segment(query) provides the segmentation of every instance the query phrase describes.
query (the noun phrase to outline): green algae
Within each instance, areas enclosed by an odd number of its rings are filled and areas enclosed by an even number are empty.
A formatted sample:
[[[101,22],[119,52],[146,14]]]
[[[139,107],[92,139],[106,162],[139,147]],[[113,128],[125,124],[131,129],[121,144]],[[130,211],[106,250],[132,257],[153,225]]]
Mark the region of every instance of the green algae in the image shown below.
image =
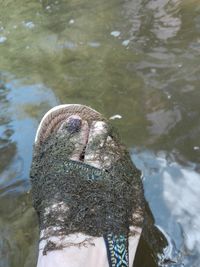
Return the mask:
[[[67,235],[72,233],[81,232],[91,236],[101,236],[108,233],[123,234],[127,234],[130,225],[142,226],[143,220],[143,190],[142,183],[140,178],[141,174],[132,163],[129,154],[122,146],[118,145],[113,149],[116,154],[121,153],[121,157],[107,169],[98,169],[82,162],[78,162],[69,160],[69,156],[73,150],[73,145],[67,135],[63,136],[54,134],[49,138],[40,146],[35,147],[32,165],[31,174],[33,204],[39,216],[39,222],[41,230],[51,227],[56,227],[57,230],[53,231],[53,235]],[[133,213],[139,214],[138,218],[133,220]],[[104,154],[111,147],[104,147]],[[66,204],[67,209],[62,208],[62,203]],[[51,208],[56,204],[58,208]],[[48,208],[50,212],[46,212]]]

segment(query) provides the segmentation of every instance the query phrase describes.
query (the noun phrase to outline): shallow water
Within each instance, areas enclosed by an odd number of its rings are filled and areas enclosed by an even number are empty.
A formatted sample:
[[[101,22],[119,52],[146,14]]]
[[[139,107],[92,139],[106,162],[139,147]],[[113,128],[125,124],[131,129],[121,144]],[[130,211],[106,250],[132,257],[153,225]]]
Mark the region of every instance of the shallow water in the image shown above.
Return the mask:
[[[170,266],[178,266],[195,267],[200,265],[200,236],[198,230],[200,226],[200,211],[198,203],[200,192],[200,140],[200,107],[199,103],[200,95],[199,85],[200,79],[200,6],[197,0],[160,0],[100,1],[92,0],[50,1],[10,0],[0,2],[0,124],[0,266],[34,266],[37,252],[37,220],[30,203],[30,184],[28,178],[34,137],[39,120],[48,109],[60,103],[79,103],[91,106],[109,117],[118,114],[123,117],[113,121],[131,152],[133,160],[142,171],[146,197],[155,218],[156,225],[164,232],[169,244],[165,249],[165,254],[176,262]],[[149,254],[141,255],[145,248],[141,247],[139,256],[144,257],[147,263]]]

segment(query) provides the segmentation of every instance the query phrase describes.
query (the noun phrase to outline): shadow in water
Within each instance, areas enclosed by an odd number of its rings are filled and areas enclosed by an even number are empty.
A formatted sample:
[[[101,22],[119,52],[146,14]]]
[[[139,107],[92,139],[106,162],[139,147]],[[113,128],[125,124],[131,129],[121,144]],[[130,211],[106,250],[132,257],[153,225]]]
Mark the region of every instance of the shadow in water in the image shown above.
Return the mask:
[[[137,251],[133,267],[142,267],[149,266],[154,267],[163,266],[163,265],[167,260],[167,256],[164,252],[167,246],[168,246],[168,242],[163,232],[159,230],[159,229],[155,224],[154,218],[152,213],[147,202],[145,202],[145,212],[146,210],[145,222],[143,230]],[[170,264],[172,262],[171,259],[168,259]]]

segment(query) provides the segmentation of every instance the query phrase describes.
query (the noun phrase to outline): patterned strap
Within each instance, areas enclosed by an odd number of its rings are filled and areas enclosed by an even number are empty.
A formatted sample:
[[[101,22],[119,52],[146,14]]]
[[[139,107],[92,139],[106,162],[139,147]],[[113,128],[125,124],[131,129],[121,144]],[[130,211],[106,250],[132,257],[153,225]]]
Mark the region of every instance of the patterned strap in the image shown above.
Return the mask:
[[[118,235],[108,234],[104,236],[104,240],[106,245],[108,258],[109,263],[109,267],[127,267],[129,266],[128,253],[128,239],[127,237],[123,235]]]

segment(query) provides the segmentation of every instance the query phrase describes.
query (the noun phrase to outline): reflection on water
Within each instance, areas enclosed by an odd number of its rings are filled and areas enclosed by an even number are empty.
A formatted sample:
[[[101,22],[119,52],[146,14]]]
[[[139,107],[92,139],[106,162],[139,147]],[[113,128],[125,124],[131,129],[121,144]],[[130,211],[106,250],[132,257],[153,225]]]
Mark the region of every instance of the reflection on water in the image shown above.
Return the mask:
[[[2,113],[1,114],[1,142],[1,162],[2,168],[0,169],[1,173],[1,179],[0,183],[3,188],[8,187],[15,182],[18,183],[23,180],[27,181],[32,156],[31,154],[33,142],[40,115],[50,108],[58,103],[52,92],[43,86],[38,84],[24,86],[22,81],[15,79],[12,76],[4,74],[1,78],[2,87],[1,92]],[[23,187],[18,190],[22,191],[26,190]]]
[[[200,175],[197,169],[197,165],[193,163],[189,163],[185,166],[178,164],[174,159],[173,155],[169,155],[163,152],[156,154],[149,151],[143,151],[133,150],[132,155],[133,159],[139,169],[140,168],[143,172],[143,178],[145,190],[145,194],[154,215],[156,224],[163,229],[164,229],[170,246],[166,248],[166,254],[176,262],[180,266],[198,266],[200,259],[200,236],[199,232],[200,218],[200,208],[198,203],[198,199],[200,194]]]
[[[169,245],[165,249],[169,258],[175,259],[180,266],[198,266],[200,238],[197,229],[199,223],[198,195],[199,175],[197,169],[200,157],[200,145],[199,141],[200,131],[199,81],[200,63],[199,55],[200,49],[200,8],[197,0],[156,0],[145,1],[141,0],[105,1],[88,0],[84,1],[76,0],[26,1],[26,6],[22,0],[14,1],[1,1],[0,18],[0,169],[1,176],[0,183],[0,266],[34,266],[36,249],[37,231],[34,214],[31,206],[29,192],[30,187],[28,178],[34,136],[39,120],[48,109],[59,103],[82,103],[93,107],[109,117],[118,114],[120,119],[113,120],[128,148],[140,147],[140,150],[134,150],[133,159],[143,171],[146,197],[154,215],[156,223],[168,239]],[[141,249],[146,255],[146,265],[149,260],[145,244],[141,243]]]
[[[6,166],[7,165],[9,165],[11,159],[16,150],[16,144],[11,141],[10,139],[11,135],[12,137],[13,131],[10,124],[10,119],[6,112],[8,105],[9,104],[7,98],[7,90],[4,86],[3,83],[0,83],[0,96],[1,106],[1,110],[3,114],[1,117],[0,122],[0,149],[1,153],[0,170],[2,172]]]
[[[7,74],[1,74],[1,89],[0,93],[1,105],[0,128],[1,132],[0,147],[1,152],[0,157],[1,164],[0,195],[1,200],[0,209],[1,218],[0,223],[0,266],[4,267],[17,266],[34,266],[36,259],[36,251],[38,231],[37,224],[37,220],[34,212],[31,206],[30,195],[29,191],[30,187],[28,179],[31,160],[31,151],[36,129],[40,116],[48,109],[57,104],[56,98],[50,90],[41,85],[36,84],[27,86],[23,86],[23,81],[14,79],[14,77]]]
[[[164,173],[164,197],[167,204],[169,208],[172,212],[172,215],[176,217],[177,223],[181,225],[184,242],[184,249],[183,253],[189,257],[200,254],[200,235],[199,231],[200,219],[200,209],[197,198],[200,194],[200,174],[196,173],[193,168],[185,169],[174,163],[168,172],[166,170]],[[196,264],[199,263],[200,257],[197,257]],[[177,172],[176,179],[173,174],[175,172]]]

